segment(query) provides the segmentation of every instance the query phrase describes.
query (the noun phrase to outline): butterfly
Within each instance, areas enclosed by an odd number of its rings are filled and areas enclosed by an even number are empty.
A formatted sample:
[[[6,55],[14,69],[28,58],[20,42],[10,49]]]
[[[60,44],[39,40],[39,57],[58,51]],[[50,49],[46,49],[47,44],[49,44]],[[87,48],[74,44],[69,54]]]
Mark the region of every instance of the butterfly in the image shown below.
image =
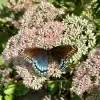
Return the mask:
[[[52,58],[53,60],[53,61],[57,62],[60,68],[61,69],[62,69],[64,65],[64,61],[70,58],[73,54],[77,52],[78,48],[77,50],[77,47],[69,45],[60,45],[62,46],[57,46],[50,49],[38,48],[39,47],[32,48],[28,48],[24,49],[21,53],[26,61],[32,64],[32,67],[35,71],[37,73],[41,76],[45,76],[47,74],[48,68],[49,59]]]

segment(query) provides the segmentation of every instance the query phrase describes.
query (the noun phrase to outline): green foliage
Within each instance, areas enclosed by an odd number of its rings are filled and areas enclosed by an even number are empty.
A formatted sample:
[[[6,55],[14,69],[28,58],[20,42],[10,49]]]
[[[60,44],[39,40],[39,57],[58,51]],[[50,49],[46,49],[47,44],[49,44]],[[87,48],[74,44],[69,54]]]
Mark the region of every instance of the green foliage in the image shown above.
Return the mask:
[[[73,95],[71,99],[72,100],[81,100],[81,99],[78,95],[74,94]]]
[[[0,23],[0,54],[1,54],[6,44],[6,43],[10,37],[16,34],[17,33],[17,29],[13,27],[15,26],[11,25],[11,23],[5,20],[1,20]]]
[[[7,95],[12,95],[14,93],[16,86],[15,84],[11,84],[7,86],[4,88],[4,93]]]
[[[80,15],[85,9],[86,11],[86,9],[85,5],[89,4],[92,0],[47,0],[52,3],[57,7],[59,8],[63,8],[66,9],[67,14],[68,13],[72,13],[78,15]],[[39,0],[41,1],[43,0]]]
[[[1,18],[8,17],[15,18],[14,13],[14,12],[7,7],[7,0],[0,0],[0,16]]]
[[[0,0],[0,8],[2,11],[3,7],[6,7],[7,1],[8,0]]]
[[[48,84],[48,88],[51,95],[54,95],[57,90],[58,86],[58,83],[56,82],[49,82]]]
[[[26,95],[29,91],[31,89],[26,88],[25,85],[21,84],[23,83],[17,82],[17,83],[13,83],[9,84],[4,87],[2,87],[2,91],[0,93],[2,92],[2,94],[0,96],[0,100],[2,100],[3,96],[4,98],[4,100],[15,100],[13,99],[19,96]]]
[[[0,96],[0,100],[3,100],[3,98],[1,94]]]
[[[15,95],[14,93],[15,97],[16,97],[20,96],[25,95],[29,92],[30,88],[29,90],[26,86],[25,88],[25,85],[19,82],[19,83],[16,84]]]
[[[53,3],[55,1],[53,0],[49,0],[50,3]]]
[[[92,15],[91,16],[93,17],[94,21],[95,22],[97,27],[95,28],[97,28],[96,32],[97,36],[97,45],[100,45],[100,0],[97,0],[97,2],[93,4],[93,6],[91,10],[92,10]]]
[[[13,97],[13,95],[5,95],[4,98],[6,100],[14,100]]]
[[[1,56],[0,57],[0,65],[3,65],[4,64]]]
[[[68,82],[63,82],[63,87],[67,90],[69,90],[71,87],[71,81],[66,81]]]

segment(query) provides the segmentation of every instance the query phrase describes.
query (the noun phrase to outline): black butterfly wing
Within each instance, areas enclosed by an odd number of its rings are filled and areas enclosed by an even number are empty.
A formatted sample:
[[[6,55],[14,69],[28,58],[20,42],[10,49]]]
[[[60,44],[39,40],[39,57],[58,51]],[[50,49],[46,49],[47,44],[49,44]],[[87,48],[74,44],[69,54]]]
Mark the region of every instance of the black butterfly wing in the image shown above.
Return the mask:
[[[28,48],[24,50],[23,53],[24,56],[26,61],[29,61],[27,62],[32,63],[32,66],[35,71],[36,72],[40,75],[43,76],[47,74],[48,65],[48,61],[47,52],[45,49],[39,48]]]
[[[76,51],[77,53],[78,48],[77,50],[77,47],[69,45],[61,45],[63,46],[58,46],[51,49],[50,50],[52,56],[55,61],[57,61],[61,68],[62,68],[64,63],[63,63],[65,59],[69,59]]]
[[[50,56],[56,61],[57,61],[60,66],[61,70],[63,68],[64,64],[64,60],[70,58],[76,51],[77,53],[77,48],[73,46],[69,45],[61,45],[63,46],[58,46],[48,50],[46,50],[42,48],[29,48],[25,49],[22,53],[26,61],[29,61],[27,62],[32,63],[32,66],[33,68],[39,75],[44,76],[47,74],[48,66],[48,60]]]

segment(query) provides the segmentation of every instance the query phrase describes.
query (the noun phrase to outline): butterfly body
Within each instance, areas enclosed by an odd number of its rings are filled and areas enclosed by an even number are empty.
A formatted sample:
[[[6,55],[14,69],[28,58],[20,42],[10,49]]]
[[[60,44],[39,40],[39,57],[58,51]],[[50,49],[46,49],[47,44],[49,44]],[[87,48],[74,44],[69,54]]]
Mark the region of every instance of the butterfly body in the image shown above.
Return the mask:
[[[47,74],[48,67],[48,63],[53,63],[51,62],[50,61],[51,58],[53,62],[54,61],[57,62],[60,68],[62,69],[64,65],[64,63],[63,63],[65,59],[67,59],[72,56],[76,51],[77,53],[77,48],[73,46],[69,45],[61,45],[63,46],[58,46],[51,49],[46,49],[48,50],[41,48],[26,48],[22,53],[24,57],[26,60],[27,61],[30,63],[32,63],[32,66],[33,68],[39,75],[44,76]]]

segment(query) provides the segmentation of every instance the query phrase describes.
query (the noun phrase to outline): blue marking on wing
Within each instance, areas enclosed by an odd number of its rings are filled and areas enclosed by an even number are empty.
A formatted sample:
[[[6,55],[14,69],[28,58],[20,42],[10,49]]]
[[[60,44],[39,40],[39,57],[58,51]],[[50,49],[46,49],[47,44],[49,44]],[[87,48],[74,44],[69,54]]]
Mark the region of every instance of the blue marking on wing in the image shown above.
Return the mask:
[[[40,55],[42,56],[32,58],[33,63],[32,66],[37,73],[42,76],[46,75],[47,74],[48,66],[47,56],[45,55]]]
[[[59,67],[61,70],[61,71],[65,71],[65,70],[68,66],[67,61],[65,60],[61,60],[61,64],[60,62]]]

